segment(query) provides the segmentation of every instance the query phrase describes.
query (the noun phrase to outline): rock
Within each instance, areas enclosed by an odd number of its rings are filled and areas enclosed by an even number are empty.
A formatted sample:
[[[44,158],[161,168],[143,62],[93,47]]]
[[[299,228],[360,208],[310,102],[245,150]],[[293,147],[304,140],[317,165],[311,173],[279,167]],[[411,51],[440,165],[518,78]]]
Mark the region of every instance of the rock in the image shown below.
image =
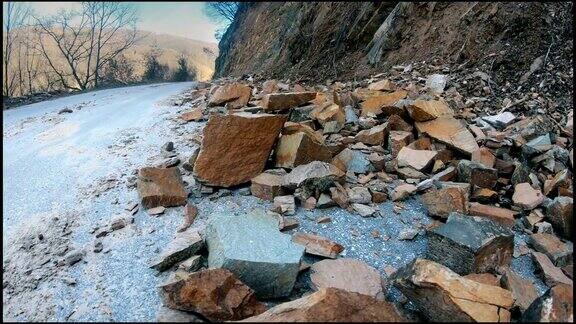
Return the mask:
[[[201,181],[211,185],[228,187],[247,182],[262,172],[275,142],[286,119],[286,116],[265,114],[254,115],[249,113],[235,113],[224,116],[218,115],[212,115],[204,129],[203,143],[194,167],[194,175]]]
[[[294,229],[298,227],[299,226],[299,222],[296,218],[292,217],[281,217],[279,228],[280,231],[285,231]]]
[[[406,106],[407,111],[412,119],[418,122],[423,122],[435,119],[442,116],[453,116],[454,112],[443,101],[435,100],[426,101],[424,100],[415,100],[414,102]]]
[[[213,93],[208,101],[208,106],[214,106],[226,104],[229,109],[236,109],[244,107],[250,99],[251,95],[251,87],[238,83],[234,83],[221,86]]]
[[[403,167],[408,166],[413,168],[419,171],[423,170],[430,166],[437,154],[437,151],[419,150],[414,150],[407,147],[403,147],[398,153],[397,158],[398,167]]]
[[[500,287],[500,282],[499,278],[492,274],[488,273],[474,273],[463,276],[463,278],[464,278],[475,281],[482,284]]]
[[[82,250],[73,250],[69,252],[64,256],[64,261],[66,265],[71,266],[83,259],[84,255],[84,251]]]
[[[187,230],[193,223],[198,213],[198,210],[196,206],[192,204],[188,203],[184,208],[184,220],[180,227],[177,230],[177,232],[183,232]]]
[[[233,273],[225,269],[211,269],[189,274],[183,279],[165,283],[157,288],[165,306],[170,308],[185,311],[199,313],[211,321],[215,321],[238,320],[263,313],[266,309],[265,305],[257,300],[253,290],[248,287],[235,277]]]
[[[169,141],[170,142],[165,143],[162,147],[163,150],[166,151],[170,152],[174,150],[174,143]]]
[[[129,221],[124,217],[122,216],[118,216],[113,219],[110,224],[110,232],[118,230],[123,228],[128,225]],[[106,235],[98,234],[95,236],[98,237],[104,236]]]
[[[489,149],[485,147],[482,147],[472,152],[471,159],[471,161],[476,162],[481,164],[485,167],[488,168],[493,168],[495,163],[496,158],[495,157]]]
[[[364,130],[360,131],[354,138],[356,142],[360,142],[369,145],[383,145],[384,142],[388,134],[388,123],[384,123],[377,126]]]
[[[179,264],[178,268],[187,272],[194,272],[198,270],[202,267],[203,257],[200,255],[195,255],[183,261]]]
[[[520,207],[525,210],[531,210],[537,207],[545,201],[545,197],[540,190],[533,189],[529,183],[521,183],[516,185],[514,189],[514,193],[512,197],[514,204]]]
[[[548,185],[547,186],[545,182],[544,190],[544,194],[548,196],[549,195],[556,189],[559,189],[559,187],[570,187],[571,185],[571,180],[569,176],[569,171],[568,169],[564,169],[557,173],[551,181],[550,181]]]
[[[68,108],[64,108],[64,109],[59,110],[58,114],[70,113],[74,112],[72,110]]]
[[[312,118],[317,120],[325,129],[328,123],[333,122],[343,127],[345,123],[346,119],[345,113],[343,109],[338,105],[334,103],[326,103],[326,104],[318,106],[313,110],[310,114]]]
[[[314,263],[310,269],[311,273],[310,278],[313,288],[317,290],[324,288],[335,288],[350,292],[368,295],[375,298],[383,300],[384,296],[383,286],[386,286],[379,272],[374,268],[359,260],[347,258],[332,260],[324,260]]]
[[[314,293],[292,301],[283,303],[272,308],[258,316],[247,318],[245,322],[360,322],[406,322],[407,320],[399,314],[393,305],[387,301],[379,300],[369,296],[357,293],[349,292],[334,288],[324,288]]]
[[[197,316],[192,313],[182,311],[174,310],[164,306],[161,306],[156,314],[156,321],[162,323],[168,323],[191,322],[205,322]]]
[[[527,242],[530,247],[539,252],[546,254],[556,267],[562,267],[571,263],[573,255],[573,248],[572,243],[564,243],[554,235],[543,233],[538,233],[529,235]]]
[[[331,218],[327,216],[321,216],[317,218],[316,221],[318,224],[322,224],[331,222]]]
[[[574,231],[573,212],[573,198],[569,197],[556,197],[553,201],[546,206],[545,213],[545,217],[552,225],[557,233],[562,237],[566,239],[571,239],[572,235]]]
[[[544,221],[542,222],[537,223],[534,225],[536,233],[545,233],[552,234],[553,232],[552,225],[549,223]]]
[[[401,230],[398,236],[398,240],[411,240],[415,238],[418,234],[418,232],[416,229],[412,228],[408,228]]]
[[[530,181],[529,177],[530,171],[530,169],[526,166],[518,162],[514,162],[514,170],[511,177],[511,183],[515,186],[521,183]]]
[[[496,128],[500,129],[504,128],[510,124],[516,119],[515,115],[510,112],[507,111],[496,115],[482,117],[482,119],[486,121]]]
[[[203,115],[203,111],[201,107],[198,107],[183,113],[180,116],[181,119],[187,122],[194,121],[196,122],[201,121],[204,119]]]
[[[394,105],[398,101],[405,98],[408,92],[404,90],[398,90],[388,94],[382,94],[378,95],[368,98],[360,104],[361,108],[361,116],[378,115],[383,113],[383,108],[389,107]]]
[[[290,93],[273,93],[265,95],[261,101],[260,104],[266,112],[273,111],[281,111],[296,107],[315,99],[316,97],[316,92],[294,92]]]
[[[462,187],[449,187],[435,190],[430,190],[421,196],[421,200],[427,210],[429,215],[447,218],[449,214],[453,212],[466,213],[468,212],[468,202],[467,193]]]
[[[344,250],[343,246],[335,242],[323,237],[317,235],[301,233],[295,233],[292,237],[292,241],[297,244],[304,246],[306,253],[325,257],[335,259]]]
[[[487,188],[481,188],[477,187],[474,191],[472,197],[472,199],[476,200],[480,202],[487,202],[494,201],[498,198],[498,194],[497,192]]]
[[[359,123],[359,119],[354,109],[350,106],[346,106],[344,107],[345,113],[345,124],[349,124],[356,125]]]
[[[300,132],[288,135],[285,134],[281,136],[275,151],[275,167],[292,168],[300,165],[307,164],[313,161],[321,161],[328,162],[331,160],[332,156],[331,152],[328,147],[316,141],[307,134],[303,132]]]
[[[274,197],[273,202],[274,200],[274,210],[279,213],[282,214],[289,215],[293,215],[295,214],[296,206],[294,196],[290,195],[285,195],[287,196],[278,196]]]
[[[250,191],[252,195],[259,198],[264,200],[273,201],[275,196],[280,196],[284,194],[284,190],[282,188],[283,180],[285,173],[283,174],[279,172],[272,172],[266,171],[253,178],[251,181]]]
[[[385,79],[369,84],[368,87],[369,90],[386,91],[393,91],[397,89],[396,85],[389,80]]]
[[[460,160],[457,167],[458,181],[465,183],[469,183],[482,188],[494,188],[497,182],[498,178],[498,173],[496,169],[488,168],[481,164],[480,163],[467,160]]]
[[[462,121],[456,119],[451,117],[447,117],[443,116],[427,122],[416,122],[415,125],[418,132],[425,134],[432,138],[449,146],[465,154],[470,155],[479,148],[474,137],[466,128]]]
[[[346,148],[333,158],[331,163],[339,169],[343,171],[349,171],[357,173],[366,173],[371,171],[375,171],[375,169],[368,158],[368,155],[363,153],[358,150],[354,150]]]
[[[417,190],[417,187],[411,184],[401,184],[394,189],[391,195],[392,201],[398,201],[406,199],[408,197]]]
[[[511,291],[514,301],[513,309],[517,309],[523,314],[530,305],[539,295],[534,284],[530,281],[521,277],[509,268],[504,268],[501,280],[502,287],[510,291]]]
[[[467,216],[456,213],[451,213],[446,223],[429,231],[427,258],[444,265],[461,275],[473,273],[495,272],[499,266],[505,266],[509,265],[513,254],[514,234],[511,230],[487,219],[473,216]]]
[[[392,156],[393,157],[397,157],[401,149],[409,144],[413,140],[413,136],[411,132],[401,131],[390,131],[389,135],[388,144],[388,148]]]
[[[292,108],[290,114],[289,121],[292,122],[301,122],[305,121],[310,120],[310,115],[313,110],[314,110],[315,106],[313,105],[306,105],[308,106],[296,107]]]
[[[304,252],[304,248],[291,242],[291,236],[278,231],[278,220],[271,217],[260,211],[255,211],[249,214],[238,216],[219,214],[212,215],[207,228],[208,262],[209,268],[226,268],[235,274],[240,280],[253,289],[259,298],[270,298],[283,297],[289,295],[294,285],[299,268],[300,260]]]
[[[516,222],[514,217],[515,213],[511,210],[503,208],[472,202],[469,206],[468,210],[470,215],[482,217],[489,219],[504,226],[512,228]]]
[[[545,152],[551,148],[552,144],[550,139],[550,135],[548,133],[537,137],[531,140],[522,146],[522,149],[527,156],[531,156],[536,154],[540,154]]]
[[[433,94],[442,94],[446,85],[448,79],[446,75],[440,74],[432,74],[427,77],[426,82],[426,88]]]
[[[536,272],[542,277],[547,286],[551,287],[559,283],[565,283],[563,284],[573,285],[572,280],[565,275],[561,269],[555,266],[552,262],[545,254],[538,252],[532,251],[533,260],[537,270]]]
[[[352,203],[367,204],[371,203],[372,198],[370,192],[368,188],[362,187],[353,187],[347,190],[348,198],[349,202]]]
[[[335,181],[339,181],[344,178],[345,173],[332,164],[319,161],[314,161],[307,164],[298,166],[289,173],[284,176],[283,181],[283,186],[291,189],[300,188],[306,188],[307,191],[312,192],[317,190],[321,192],[326,191],[332,186]]]
[[[180,172],[178,168],[160,168],[146,167],[139,170],[137,187],[141,200],[141,205],[148,209],[160,206],[169,207],[185,205],[188,196],[181,178]]]
[[[351,206],[355,212],[356,211],[361,217],[375,217],[378,212],[378,209],[373,207],[358,203],[351,203]]]
[[[393,274],[391,279],[393,284],[412,302],[429,321],[448,322],[454,322],[458,321],[465,322],[489,322],[510,321],[509,310],[512,306],[514,300],[510,292],[502,288],[484,284],[461,277],[446,267],[432,261],[417,258]]]
[[[97,241],[94,245],[93,250],[94,253],[100,253],[103,249],[103,243],[101,241]]]
[[[147,210],[148,214],[151,215],[159,215],[164,213],[166,209],[166,208],[162,206],[158,206]]]
[[[204,245],[204,240],[196,230],[189,230],[189,231],[177,233],[175,239],[171,241],[161,253],[151,262],[150,267],[151,268],[161,272],[167,270],[173,265],[189,258],[201,249]]]
[[[401,116],[395,115],[391,115],[386,122],[389,126],[389,130],[397,131],[401,131],[412,132],[413,128],[413,126],[409,124],[400,117]]]
[[[276,80],[266,80],[262,85],[262,93],[265,94],[275,93],[279,91],[280,89],[278,85],[278,81]]]
[[[523,314],[522,319],[523,322],[573,322],[573,287],[565,284],[559,284],[549,289],[544,295],[543,295],[535,300]]]
[[[319,197],[317,201],[316,208],[327,208],[336,206],[336,204],[328,194],[322,193]]]

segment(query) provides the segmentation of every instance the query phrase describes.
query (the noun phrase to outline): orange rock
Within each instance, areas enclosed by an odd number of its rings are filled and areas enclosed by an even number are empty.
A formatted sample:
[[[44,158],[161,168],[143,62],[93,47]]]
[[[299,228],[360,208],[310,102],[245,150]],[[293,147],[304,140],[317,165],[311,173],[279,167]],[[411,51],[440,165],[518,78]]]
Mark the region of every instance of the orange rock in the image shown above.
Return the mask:
[[[435,100],[426,101],[424,100],[415,100],[414,102],[406,106],[406,108],[411,118],[418,122],[423,122],[435,119],[442,116],[447,116],[452,117],[454,113],[443,101]]]
[[[513,227],[515,223],[514,217],[515,213],[511,210],[503,208],[496,207],[473,202],[469,204],[469,214],[475,216],[484,217],[492,220],[508,227]]]
[[[409,124],[401,117],[395,114],[393,114],[388,118],[387,122],[389,126],[390,130],[411,132],[413,130],[413,126]]]
[[[227,187],[247,182],[262,172],[275,142],[287,117],[280,115],[260,114],[256,115],[242,112],[224,116],[213,114],[204,129],[204,134],[200,151],[194,167],[194,173],[199,181],[212,185]]]
[[[236,109],[244,107],[250,99],[252,91],[250,87],[239,83],[234,83],[221,86],[213,93],[208,102],[208,106],[215,106],[225,104],[230,109]]]
[[[289,135],[294,134],[300,132],[304,132],[317,142],[323,145],[324,141],[321,133],[315,130],[304,122],[297,123],[293,122],[286,122],[281,132],[284,135]]]
[[[324,237],[319,236],[311,234],[299,233],[295,233],[292,237],[293,242],[304,246],[306,253],[312,254],[334,259],[344,250],[343,246]]]
[[[198,107],[190,111],[186,112],[185,112],[179,117],[182,119],[186,121],[186,122],[195,121],[201,121],[203,118],[203,112],[202,108]]]
[[[264,172],[255,177],[251,181],[251,194],[254,196],[264,200],[273,201],[275,196],[281,196],[285,194],[282,188],[283,176],[282,174],[277,174],[269,172]]]
[[[421,133],[426,134],[430,137],[443,143],[463,153],[470,155],[479,148],[473,136],[466,128],[462,121],[456,119],[451,117],[442,116],[433,120],[425,122],[416,122],[415,125],[417,130]]]
[[[389,124],[385,123],[365,130],[360,131],[355,137],[355,141],[363,143],[369,145],[382,145],[388,134],[388,125]]]
[[[402,148],[408,145],[413,139],[412,133],[403,131],[390,131],[388,141],[388,147],[392,156],[392,157],[396,157]]]
[[[540,190],[533,189],[529,183],[520,183],[515,186],[514,191],[512,198],[514,204],[526,210],[531,210],[537,207],[545,201],[545,197]]]
[[[453,212],[467,213],[468,209],[468,202],[467,195],[463,189],[458,187],[449,187],[436,190],[431,190],[422,195],[421,199],[428,211],[430,215],[437,216],[444,218],[447,218],[450,213]]]
[[[302,132],[281,136],[275,151],[275,167],[291,168],[314,161],[320,161],[329,162],[332,157],[330,150],[324,145],[317,142],[306,133]]]
[[[316,92],[295,92],[291,93],[274,93],[265,95],[259,104],[264,108],[264,111],[281,111],[296,107],[312,100],[316,98]]]
[[[188,194],[184,187],[180,172],[178,168],[162,168],[146,167],[139,170],[137,183],[137,187],[141,200],[141,205],[148,209],[160,206],[168,207],[185,205]]]
[[[432,162],[437,154],[437,151],[421,150],[417,150],[411,149],[407,147],[403,147],[398,153],[397,158],[398,167],[403,167],[408,166],[413,168],[419,171],[421,171],[430,166]]]
[[[475,281],[482,284],[500,287],[500,279],[493,274],[489,273],[473,273],[471,274],[466,275],[462,278],[464,278]]]
[[[377,115],[381,114],[384,107],[388,107],[394,105],[397,101],[405,98],[408,92],[404,90],[399,90],[392,93],[387,94],[383,94],[366,99],[365,101],[361,103],[361,116],[367,116],[372,114]]]
[[[521,277],[509,268],[507,267],[503,269],[503,273],[501,279],[501,286],[511,292],[515,300],[514,303],[513,308],[518,308],[522,314],[539,295],[537,290],[533,283],[529,280],[525,279]]]
[[[276,80],[268,80],[264,82],[262,86],[263,87],[262,92],[262,94],[266,94],[275,93],[279,91],[280,89],[278,86],[278,81]]]
[[[482,147],[472,152],[471,157],[471,161],[480,163],[484,165],[485,167],[489,168],[493,168],[495,163],[496,158],[495,157],[488,148],[484,147]]]
[[[345,121],[345,113],[343,109],[339,105],[332,103],[327,103],[317,107],[309,114],[312,118],[317,120],[323,127],[326,123],[334,121],[340,123],[338,124],[344,125]]]
[[[378,81],[370,84],[368,87],[369,90],[386,91],[393,91],[397,89],[396,85],[389,80],[387,79],[383,79],[385,80]]]

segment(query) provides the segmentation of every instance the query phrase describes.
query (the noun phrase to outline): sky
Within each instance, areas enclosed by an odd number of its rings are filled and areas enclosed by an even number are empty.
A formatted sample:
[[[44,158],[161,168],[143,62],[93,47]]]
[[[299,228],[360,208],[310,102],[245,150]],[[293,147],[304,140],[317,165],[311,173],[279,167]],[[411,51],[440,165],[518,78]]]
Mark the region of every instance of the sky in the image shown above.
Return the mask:
[[[218,43],[214,36],[216,29],[222,26],[211,21],[203,12],[204,2],[131,2],[137,9],[139,18],[138,29],[143,30],[174,35],[202,41]],[[27,2],[38,15],[49,15],[54,14],[61,8],[71,9],[80,7],[80,2]]]

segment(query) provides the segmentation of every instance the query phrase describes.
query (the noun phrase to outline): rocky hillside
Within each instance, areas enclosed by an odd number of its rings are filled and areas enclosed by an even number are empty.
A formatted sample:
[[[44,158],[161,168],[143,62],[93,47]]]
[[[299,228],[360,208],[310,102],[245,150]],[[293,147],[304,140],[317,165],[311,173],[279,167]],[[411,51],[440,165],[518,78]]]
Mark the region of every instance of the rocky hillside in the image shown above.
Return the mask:
[[[343,3],[337,2],[289,2],[243,3],[234,21],[220,43],[220,54],[216,63],[216,76],[236,76],[255,73],[266,77],[285,78],[353,79],[363,77],[396,64],[437,60],[441,64],[470,67],[482,67],[496,82],[517,81],[528,70],[535,59],[543,55],[570,70],[572,53],[572,3],[487,3],[469,2],[447,3],[434,2],[424,3],[372,2]]]

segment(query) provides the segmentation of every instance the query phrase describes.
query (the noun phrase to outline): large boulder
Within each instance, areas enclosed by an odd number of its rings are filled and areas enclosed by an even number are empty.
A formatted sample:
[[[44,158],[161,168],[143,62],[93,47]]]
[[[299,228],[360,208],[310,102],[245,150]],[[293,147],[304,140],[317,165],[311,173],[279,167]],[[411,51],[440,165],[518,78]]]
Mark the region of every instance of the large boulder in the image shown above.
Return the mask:
[[[209,252],[208,262],[209,268],[225,268],[231,271],[243,282],[253,289],[259,298],[274,298],[288,296],[293,288],[300,265],[300,260],[304,252],[304,247],[291,242],[291,236],[279,232],[278,220],[260,211],[255,211],[251,213],[237,216],[220,214],[211,215],[207,229],[206,240]]]
[[[406,322],[407,320],[401,316],[391,303],[365,295],[346,291],[334,288],[324,288],[319,291],[296,300],[284,303],[274,307],[262,314],[245,319],[246,322]]]
[[[205,128],[202,143],[202,147],[196,160],[194,168],[194,173],[198,180],[209,185],[228,187],[247,182],[262,172],[287,116],[264,114],[253,114],[242,112],[223,116],[215,114],[211,116]]]
[[[178,168],[163,168],[145,167],[139,170],[137,182],[137,187],[141,200],[142,206],[148,209],[160,206],[168,207],[185,205],[188,195],[186,191]]]
[[[291,93],[273,93],[264,95],[260,103],[260,104],[264,109],[264,111],[281,111],[289,109],[293,107],[299,106],[316,98],[316,92],[293,92]]]
[[[479,148],[473,135],[468,130],[463,122],[452,117],[442,116],[430,121],[422,122],[416,122],[415,125],[418,132],[426,134],[430,137],[447,145],[465,154],[470,155]]]
[[[233,273],[225,269],[211,269],[193,273],[189,273],[182,278],[170,278],[167,282],[157,288],[164,304],[169,308],[184,311],[199,313],[211,321],[215,321],[238,320],[257,315],[263,313],[266,309],[265,305],[257,300],[253,290],[248,287],[235,277]]]
[[[484,284],[460,276],[445,266],[432,261],[418,258],[395,272],[391,277],[392,282],[423,314],[429,321],[450,322],[510,322],[510,314],[509,310],[513,304],[514,300],[510,292],[499,287]]]
[[[208,106],[212,106],[225,105],[230,109],[236,109],[244,107],[250,99],[251,94],[252,90],[249,86],[238,83],[232,83],[225,85],[221,86],[213,93],[208,102]]]
[[[485,218],[451,213],[446,223],[431,230],[429,236],[427,258],[444,265],[461,275],[472,273],[495,272],[499,266],[509,266],[512,257],[514,242],[514,234],[511,230]]]

